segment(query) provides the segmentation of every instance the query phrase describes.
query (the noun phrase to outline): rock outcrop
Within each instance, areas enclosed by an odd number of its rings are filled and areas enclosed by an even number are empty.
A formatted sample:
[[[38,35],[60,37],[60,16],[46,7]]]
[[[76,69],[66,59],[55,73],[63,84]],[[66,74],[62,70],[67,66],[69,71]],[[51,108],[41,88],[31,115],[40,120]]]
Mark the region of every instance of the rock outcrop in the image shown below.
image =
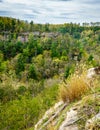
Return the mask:
[[[39,121],[35,126],[35,130],[53,130],[54,127],[54,130],[80,130],[79,126],[83,127],[80,129],[89,130],[94,130],[89,128],[94,125],[92,124],[96,124],[93,122],[96,122],[98,119],[100,123],[100,111],[99,113],[95,115],[92,113],[94,113],[93,111],[97,107],[96,106],[92,106],[88,105],[88,101],[89,102],[91,101],[95,103],[96,102],[97,100],[97,104],[95,104],[99,107],[100,103],[99,105],[98,101],[100,100],[100,94],[97,94],[96,97],[96,101],[95,101],[94,97],[95,98],[94,94],[92,94],[92,95],[84,97],[84,98],[76,103],[74,103],[72,107],[69,108],[69,105],[61,101],[55,104],[54,107],[51,108],[47,111],[46,112],[43,117],[43,118],[39,120]],[[87,113],[93,117],[90,119],[88,119],[88,117]],[[52,125],[53,128],[51,129],[48,128],[49,125]],[[94,109],[92,111],[91,108],[92,108]],[[60,118],[63,117],[63,120]],[[96,107],[95,108],[94,108],[92,107]],[[98,130],[100,129],[95,129]],[[99,108],[98,109],[100,110]],[[95,116],[92,116],[93,115]]]
[[[88,69],[87,74],[87,78],[91,79],[92,78],[96,75],[100,75],[100,66],[98,67]]]
[[[52,120],[58,116],[61,111],[65,108],[67,104],[62,101],[59,102],[54,105],[55,106],[51,108],[47,111],[45,113],[42,119],[38,120],[40,121],[35,125],[35,130],[43,130],[43,128],[49,124]],[[47,120],[47,121],[46,122],[46,120]]]
[[[77,108],[72,108],[66,113],[66,117],[64,121],[60,127],[59,130],[78,130],[78,125],[77,127],[76,121],[79,119],[77,115],[77,109],[79,108],[75,107]]]
[[[98,125],[98,121],[100,124],[100,91],[94,92],[93,90],[93,93],[87,96],[86,96],[82,99],[76,103],[72,103],[72,105],[68,103],[63,103],[65,102],[61,101],[57,103],[51,108],[47,111],[46,111],[44,115],[35,126],[35,129],[33,130],[84,130],[100,130],[100,125]],[[100,74],[100,67],[95,67],[97,68],[92,68],[88,70],[87,77],[87,81],[89,77],[91,80],[95,74],[96,75]],[[97,127],[95,125],[95,123],[97,123]],[[48,127],[49,125],[50,127],[50,128]],[[95,127],[97,128],[95,129],[94,129]]]

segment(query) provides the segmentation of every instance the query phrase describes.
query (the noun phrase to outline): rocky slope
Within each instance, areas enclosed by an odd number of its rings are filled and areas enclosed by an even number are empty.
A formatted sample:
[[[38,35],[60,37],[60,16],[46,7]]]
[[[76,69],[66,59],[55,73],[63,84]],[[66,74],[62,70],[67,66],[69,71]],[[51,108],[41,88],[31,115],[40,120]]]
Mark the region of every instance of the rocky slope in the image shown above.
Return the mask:
[[[35,126],[34,130],[100,130],[100,76],[98,79],[92,78],[91,83],[92,83],[87,94],[83,95],[81,99],[79,100],[69,102],[71,103],[60,101],[57,103],[51,108],[47,111],[45,113],[43,117],[39,120]],[[94,83],[94,82],[98,81],[98,84]],[[94,70],[93,71],[94,73]]]
[[[46,112],[42,119],[40,119],[38,123],[35,126],[35,130],[85,130],[100,130],[100,97],[100,90],[95,94],[91,94],[87,96],[86,96],[81,100],[75,103],[68,104],[61,101],[55,104],[55,106],[54,106],[47,111]]]

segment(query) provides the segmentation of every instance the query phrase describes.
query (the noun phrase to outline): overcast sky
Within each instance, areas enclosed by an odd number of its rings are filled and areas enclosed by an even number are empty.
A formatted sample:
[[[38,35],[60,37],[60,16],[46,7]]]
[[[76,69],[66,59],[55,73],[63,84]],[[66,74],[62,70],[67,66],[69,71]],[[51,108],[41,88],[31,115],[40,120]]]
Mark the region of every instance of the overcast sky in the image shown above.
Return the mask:
[[[32,20],[36,23],[62,23],[71,22],[75,23],[90,22],[100,22],[100,0],[0,0],[0,16],[5,16],[17,18],[19,19],[31,21]]]

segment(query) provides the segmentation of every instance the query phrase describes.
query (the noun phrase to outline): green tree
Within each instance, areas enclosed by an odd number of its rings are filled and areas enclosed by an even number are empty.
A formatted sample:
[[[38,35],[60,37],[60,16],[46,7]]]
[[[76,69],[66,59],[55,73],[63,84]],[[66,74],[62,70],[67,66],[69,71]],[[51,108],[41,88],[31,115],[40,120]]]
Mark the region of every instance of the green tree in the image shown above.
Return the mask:
[[[36,69],[33,63],[31,66],[30,64],[28,75],[28,77],[33,79],[37,79],[37,74]]]
[[[16,73],[16,74],[20,74],[20,72],[24,71],[25,67],[24,58],[22,54],[20,54],[20,56],[18,58],[16,65],[16,71],[15,69]]]

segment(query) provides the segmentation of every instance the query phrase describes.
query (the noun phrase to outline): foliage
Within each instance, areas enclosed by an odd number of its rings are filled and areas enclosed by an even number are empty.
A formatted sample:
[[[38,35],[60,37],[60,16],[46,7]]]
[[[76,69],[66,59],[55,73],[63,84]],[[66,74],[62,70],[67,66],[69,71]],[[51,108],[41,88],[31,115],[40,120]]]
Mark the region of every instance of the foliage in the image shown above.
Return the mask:
[[[0,17],[0,113],[0,129],[26,129],[35,124],[35,123],[45,111],[47,109],[55,103],[57,96],[58,90],[58,86],[54,85],[61,83],[63,79],[68,84],[66,89],[66,84],[62,85],[63,87],[61,93],[63,100],[66,101],[66,93],[70,101],[75,100],[81,97],[84,92],[88,89],[85,81],[84,76],[80,76],[83,69],[79,65],[79,63],[85,63],[88,67],[100,65],[100,29],[99,23],[91,23],[91,26],[87,26],[85,22],[82,27],[80,24],[67,23],[59,25],[45,24],[35,24],[32,20],[29,24],[27,21],[22,21],[18,19],[11,18],[5,17]],[[77,65],[78,74],[73,74]],[[71,90],[68,90],[70,86]]]
[[[65,74],[65,78],[68,78],[73,72],[74,74],[74,70],[76,68],[72,65],[69,65],[66,67]]]
[[[36,69],[35,68],[33,64],[31,66],[30,64],[29,72],[28,77],[29,75],[29,78],[37,79]]]
[[[24,96],[20,96],[20,94],[17,100],[15,100],[11,101],[5,104],[0,104],[0,129],[5,129],[5,128],[9,130],[17,129],[21,130],[19,129],[25,129],[29,127],[30,127],[36,123],[40,116],[42,116],[45,111],[46,110],[51,106],[57,101],[58,86],[56,85],[49,88],[45,89],[42,93],[37,96],[33,98],[28,94],[30,93],[26,93]],[[23,87],[21,87],[20,89],[20,93],[22,91]]]

